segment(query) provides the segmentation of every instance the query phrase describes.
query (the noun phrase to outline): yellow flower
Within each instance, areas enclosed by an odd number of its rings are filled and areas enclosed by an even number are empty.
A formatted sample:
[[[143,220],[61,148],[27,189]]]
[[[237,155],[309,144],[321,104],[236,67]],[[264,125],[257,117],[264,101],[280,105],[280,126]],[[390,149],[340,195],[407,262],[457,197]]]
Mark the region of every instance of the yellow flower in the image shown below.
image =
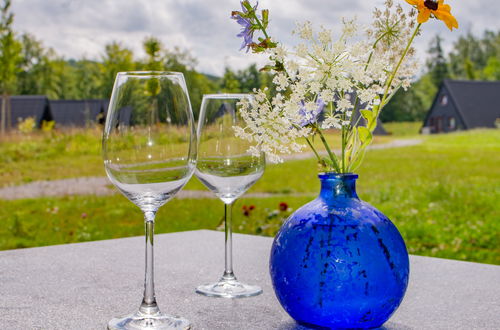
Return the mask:
[[[444,22],[449,29],[458,28],[458,23],[454,16],[451,13],[451,8],[448,4],[444,4],[444,0],[432,1],[434,0],[405,0],[411,5],[416,6],[419,12],[417,19],[418,23],[423,23],[427,21],[432,15],[436,18]]]

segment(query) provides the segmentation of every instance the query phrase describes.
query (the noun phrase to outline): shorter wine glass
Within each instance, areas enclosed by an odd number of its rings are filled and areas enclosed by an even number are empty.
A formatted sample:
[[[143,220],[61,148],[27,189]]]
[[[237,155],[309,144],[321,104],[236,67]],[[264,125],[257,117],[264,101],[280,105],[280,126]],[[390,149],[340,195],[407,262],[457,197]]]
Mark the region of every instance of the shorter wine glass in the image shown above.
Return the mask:
[[[182,73],[164,72],[123,72],[118,74],[114,85],[106,120],[102,144],[105,169],[110,180],[126,197],[143,211],[145,227],[145,279],[143,300],[137,312],[124,317],[112,319],[108,324],[108,329],[190,329],[190,323],[185,319],[164,314],[158,308],[155,295],[153,270],[154,270],[153,246],[154,224],[157,210],[179,192],[191,177],[196,163],[196,135],[191,107],[185,82]]]
[[[256,285],[250,285],[238,281],[233,271],[232,246],[232,208],[234,201],[245,193],[263,174],[265,166],[265,158],[264,153],[253,154],[249,152],[250,142],[235,136],[235,126],[244,127],[245,123],[239,110],[239,103],[251,100],[252,96],[248,94],[212,94],[203,96],[198,125],[198,161],[195,173],[199,180],[221,200],[225,206],[224,220],[225,226],[225,268],[222,276],[218,282],[197,286],[196,292],[203,295],[230,298],[234,298],[254,296],[262,293],[262,289]]]

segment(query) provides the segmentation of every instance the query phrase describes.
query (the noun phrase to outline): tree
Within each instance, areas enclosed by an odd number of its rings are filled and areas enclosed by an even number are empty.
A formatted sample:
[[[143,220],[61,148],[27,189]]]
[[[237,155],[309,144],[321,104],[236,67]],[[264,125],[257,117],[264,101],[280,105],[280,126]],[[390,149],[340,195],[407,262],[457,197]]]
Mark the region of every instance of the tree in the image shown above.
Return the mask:
[[[171,71],[182,72],[185,78],[192,107],[194,118],[197,120],[203,95],[206,94],[214,93],[217,89],[215,82],[209,79],[207,76],[196,71],[195,67],[197,63],[196,59],[191,55],[189,51],[180,49],[179,47],[175,47],[172,49],[165,49],[163,59],[164,70]]]
[[[124,47],[118,42],[115,41],[105,45],[105,52],[101,58],[100,71],[101,75],[100,84],[98,89],[100,98],[109,98],[111,94],[113,86],[117,73],[123,71],[130,71],[135,69],[133,54],[131,50]]]
[[[20,61],[20,57],[21,47],[14,37],[14,33],[11,26],[12,26],[14,16],[10,11],[11,0],[4,0],[3,5],[0,9],[1,16],[0,19],[0,91],[2,95],[2,101],[0,117],[0,134],[4,135],[6,130],[10,127],[11,120],[10,97],[11,93],[15,90],[16,74],[18,71],[18,64]]]
[[[483,79],[490,80],[500,80],[500,56],[491,56],[488,60],[486,67],[483,70],[482,75]]]
[[[441,44],[442,44],[442,38],[437,34],[431,42],[428,52],[430,54],[430,58],[427,61],[427,67],[433,82],[435,86],[440,86],[444,79],[449,78],[450,74],[448,69],[448,65],[446,60],[444,54]]]
[[[226,67],[224,75],[222,79],[221,86],[222,91],[225,92],[232,93],[236,93],[241,92],[241,88],[239,80],[238,80],[236,75],[230,68]]]
[[[154,37],[147,37],[143,43],[143,47],[147,55],[146,65],[145,63],[146,70],[153,71],[162,71],[164,67],[162,61],[162,53],[161,55],[162,48],[162,44],[160,40]]]
[[[98,62],[93,61],[85,59],[81,59],[75,63],[75,79],[76,77],[75,91],[76,93],[75,98],[80,99],[94,99],[100,96],[99,86],[101,78],[100,77],[100,67]]]
[[[250,66],[243,70],[237,71],[236,78],[239,82],[240,88],[242,92],[250,92],[254,89],[258,89],[262,87],[261,75],[257,68],[255,63],[250,65]]]
[[[192,56],[188,50],[183,50],[176,46],[172,50],[166,49],[164,59],[164,66],[166,70],[172,71],[185,72],[190,71],[194,71],[197,64],[196,58]]]
[[[54,51],[51,49],[45,50],[41,42],[37,40],[34,36],[27,34],[23,34],[20,39],[20,42],[22,46],[21,55],[20,70],[17,76],[17,93],[24,95],[33,95],[40,94],[52,96],[54,91],[54,79],[51,62],[55,55]]]
[[[462,36],[454,43],[452,52],[449,55],[449,66],[451,70],[452,77],[458,79],[481,79],[484,68],[488,65],[489,59],[492,57],[500,58],[500,31],[496,33],[491,31],[485,31],[481,38],[476,37],[470,33],[466,36]]]

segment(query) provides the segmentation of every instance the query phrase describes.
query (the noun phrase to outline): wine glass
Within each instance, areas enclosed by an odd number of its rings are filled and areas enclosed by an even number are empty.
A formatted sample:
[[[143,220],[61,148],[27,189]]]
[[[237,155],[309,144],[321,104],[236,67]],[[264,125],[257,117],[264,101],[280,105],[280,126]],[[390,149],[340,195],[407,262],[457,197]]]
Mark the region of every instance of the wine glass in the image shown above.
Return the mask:
[[[219,198],[221,199],[225,206],[225,270],[219,282],[202,285],[196,288],[196,292],[203,295],[230,298],[255,296],[262,293],[262,289],[255,285],[250,285],[239,282],[233,273],[232,258],[232,206],[235,200],[245,193],[263,174],[265,166],[265,158],[263,153],[253,154],[248,151],[250,144],[246,140],[236,137],[234,127],[238,126],[243,127],[245,126],[239,110],[239,102],[244,100],[250,101],[253,96],[246,94],[212,94],[203,96],[198,125],[198,161],[195,173],[199,180]]]
[[[125,317],[112,319],[108,324],[108,329],[190,329],[190,323],[185,319],[166,315],[160,312],[155,299],[153,269],[154,265],[153,250],[154,221],[157,209],[171,199],[187,182],[193,174],[196,164],[196,135],[191,107],[185,82],[182,73],[168,72],[122,72],[117,75],[111,98],[106,120],[102,144],[105,169],[109,179],[126,197],[143,211],[145,222],[146,251],[144,296],[138,311]]]

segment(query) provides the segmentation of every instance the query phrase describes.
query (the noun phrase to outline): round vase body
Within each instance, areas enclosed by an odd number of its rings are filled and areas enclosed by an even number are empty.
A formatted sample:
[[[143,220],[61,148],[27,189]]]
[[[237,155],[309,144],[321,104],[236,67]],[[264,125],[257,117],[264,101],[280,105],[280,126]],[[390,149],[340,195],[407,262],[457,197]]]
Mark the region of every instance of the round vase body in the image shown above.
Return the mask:
[[[329,328],[370,328],[379,327],[387,321],[400,304],[407,288],[409,273],[409,260],[405,244],[398,230],[386,216],[369,204],[360,200],[355,191],[356,174],[320,174],[321,192],[318,198],[302,207],[289,217],[275,237],[271,252],[270,263],[270,272],[275,293],[283,308],[299,323]]]

